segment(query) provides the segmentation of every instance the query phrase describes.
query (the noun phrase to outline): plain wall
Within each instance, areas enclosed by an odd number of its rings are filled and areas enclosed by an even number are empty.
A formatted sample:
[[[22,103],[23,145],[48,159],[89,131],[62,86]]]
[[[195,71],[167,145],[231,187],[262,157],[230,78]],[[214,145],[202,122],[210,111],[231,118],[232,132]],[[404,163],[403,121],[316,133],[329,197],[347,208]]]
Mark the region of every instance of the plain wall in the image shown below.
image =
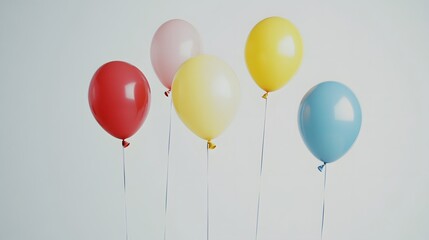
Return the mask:
[[[290,19],[300,30],[304,44],[304,58],[299,71],[285,87],[269,95],[259,240],[318,239],[320,233],[323,175],[315,168],[320,164],[307,149],[298,133],[297,112],[301,99],[308,89],[320,82],[331,80],[339,81],[350,87],[358,97],[363,111],[362,129],[354,146],[343,158],[329,166],[326,200],[325,239],[423,240],[429,238],[429,162],[427,157],[429,121],[427,89],[429,72],[429,5],[427,1],[274,1],[225,0],[211,1],[186,0],[182,1],[13,1],[1,0],[0,8],[0,239],[65,240],[124,239],[124,199],[122,183],[122,152],[120,141],[110,136],[97,124],[89,109],[87,93],[91,77],[98,67],[111,60],[127,61],[142,69],[152,88],[152,102],[148,118],[138,133],[129,139],[131,146],[126,149],[127,191],[129,239],[163,239],[164,219],[164,192],[166,175],[169,103],[151,65],[149,51],[153,34],[160,25],[169,19],[180,18],[192,23],[201,34],[205,53],[216,55],[228,63],[235,71],[240,80],[242,97],[239,110],[232,124],[215,142],[219,147],[210,153],[210,178],[211,240],[246,240],[254,238],[264,104],[261,91],[249,76],[244,59],[244,48],[248,33],[257,22],[269,16],[280,16]],[[168,240],[205,240],[205,193],[206,181],[205,142],[191,133],[173,111],[170,180],[169,209],[167,221]]]

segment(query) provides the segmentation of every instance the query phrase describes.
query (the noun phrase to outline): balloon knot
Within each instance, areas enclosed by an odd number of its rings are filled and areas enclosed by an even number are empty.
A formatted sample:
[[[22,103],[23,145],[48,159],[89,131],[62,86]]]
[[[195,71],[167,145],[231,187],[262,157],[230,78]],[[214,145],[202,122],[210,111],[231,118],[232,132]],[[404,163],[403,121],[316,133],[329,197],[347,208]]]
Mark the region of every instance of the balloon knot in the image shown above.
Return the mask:
[[[268,92],[264,93],[266,94],[263,94],[262,98],[267,99],[268,95]]]
[[[216,145],[212,142],[210,141],[212,140],[208,140],[207,145],[208,149],[212,150],[216,148]]]
[[[130,143],[124,140],[122,140],[122,144],[123,148],[127,148],[130,144]]]
[[[165,90],[164,94],[166,97],[170,97],[169,96],[171,92],[171,89],[170,89],[166,91]]]
[[[322,172],[326,164],[325,162],[323,165],[318,166],[318,170],[321,172]]]

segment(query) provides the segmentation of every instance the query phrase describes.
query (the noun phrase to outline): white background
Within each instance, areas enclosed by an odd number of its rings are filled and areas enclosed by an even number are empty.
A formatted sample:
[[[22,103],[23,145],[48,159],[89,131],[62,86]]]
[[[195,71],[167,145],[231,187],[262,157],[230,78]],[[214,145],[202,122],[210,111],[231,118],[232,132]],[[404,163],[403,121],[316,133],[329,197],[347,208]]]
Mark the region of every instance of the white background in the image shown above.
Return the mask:
[[[329,166],[328,176],[325,239],[390,239],[429,239],[429,163],[427,155],[429,128],[428,100],[429,52],[429,5],[427,1],[292,1],[288,0],[240,1],[223,0],[213,1],[23,1],[1,0],[0,8],[0,239],[64,240],[125,239],[122,176],[122,152],[120,141],[107,134],[95,121],[89,109],[87,91],[92,75],[101,64],[113,60],[124,60],[136,65],[146,74],[152,89],[152,102],[148,118],[138,133],[129,139],[131,145],[126,150],[128,193],[129,239],[162,240],[164,223],[164,190],[166,173],[169,101],[151,66],[149,52],[152,36],[158,27],[168,19],[179,18],[192,23],[201,34],[205,53],[216,55],[225,61],[236,71],[241,83],[241,105],[234,122],[215,142],[219,147],[210,153],[211,215],[211,240],[254,240],[259,164],[263,118],[263,93],[252,80],[245,66],[244,47],[248,33],[255,24],[264,18],[276,15],[290,19],[300,29],[304,43],[304,57],[300,70],[285,87],[269,95],[265,163],[262,187],[260,230],[259,240],[319,239],[322,193],[322,174],[315,169],[320,163],[310,154],[300,137],[297,122],[297,112],[301,98],[311,87],[323,81],[336,80],[348,85],[355,93],[360,101],[363,113],[362,129],[354,146],[343,158]],[[205,142],[194,135],[183,125],[173,110],[172,130],[170,204],[167,224],[168,240],[205,240]]]

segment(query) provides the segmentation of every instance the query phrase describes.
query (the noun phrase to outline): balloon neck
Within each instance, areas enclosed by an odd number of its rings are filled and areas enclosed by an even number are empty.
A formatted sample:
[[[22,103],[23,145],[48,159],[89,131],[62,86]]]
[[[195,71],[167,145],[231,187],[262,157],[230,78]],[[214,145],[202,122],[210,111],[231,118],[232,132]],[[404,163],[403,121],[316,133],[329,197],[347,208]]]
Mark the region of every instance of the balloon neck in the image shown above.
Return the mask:
[[[130,144],[130,143],[126,141],[124,140],[126,139],[122,140],[122,144],[123,148],[127,148]]]
[[[207,148],[211,150],[215,149],[216,147],[216,145],[212,142],[210,141],[212,140],[208,140],[207,143]]]
[[[318,169],[321,173],[325,167],[326,163],[325,161],[324,164],[319,166],[318,165]]]
[[[171,89],[168,89],[168,90],[164,92],[164,94],[166,97],[170,97],[169,96],[171,92]]]
[[[269,93],[267,92],[264,94],[263,94],[262,98],[267,99]]]

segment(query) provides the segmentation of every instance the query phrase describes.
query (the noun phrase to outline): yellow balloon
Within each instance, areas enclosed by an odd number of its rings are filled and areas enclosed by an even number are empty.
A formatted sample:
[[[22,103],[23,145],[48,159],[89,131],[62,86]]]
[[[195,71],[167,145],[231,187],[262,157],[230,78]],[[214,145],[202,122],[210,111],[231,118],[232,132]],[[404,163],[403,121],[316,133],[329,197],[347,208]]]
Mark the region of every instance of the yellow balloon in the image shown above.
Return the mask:
[[[225,63],[216,57],[208,55],[200,55],[195,57],[191,58],[181,65],[175,76],[172,87],[172,97],[175,109],[181,119],[188,128],[198,136],[208,141],[212,140],[225,130],[232,120],[238,107],[240,95],[239,82],[233,70]]]
[[[270,17],[261,21],[253,28],[248,37],[245,50],[245,55],[247,66],[251,75],[258,86],[267,92],[271,92],[279,89],[285,85],[293,76],[298,69],[301,63],[303,54],[303,43],[299,31],[289,20],[279,17]]]

